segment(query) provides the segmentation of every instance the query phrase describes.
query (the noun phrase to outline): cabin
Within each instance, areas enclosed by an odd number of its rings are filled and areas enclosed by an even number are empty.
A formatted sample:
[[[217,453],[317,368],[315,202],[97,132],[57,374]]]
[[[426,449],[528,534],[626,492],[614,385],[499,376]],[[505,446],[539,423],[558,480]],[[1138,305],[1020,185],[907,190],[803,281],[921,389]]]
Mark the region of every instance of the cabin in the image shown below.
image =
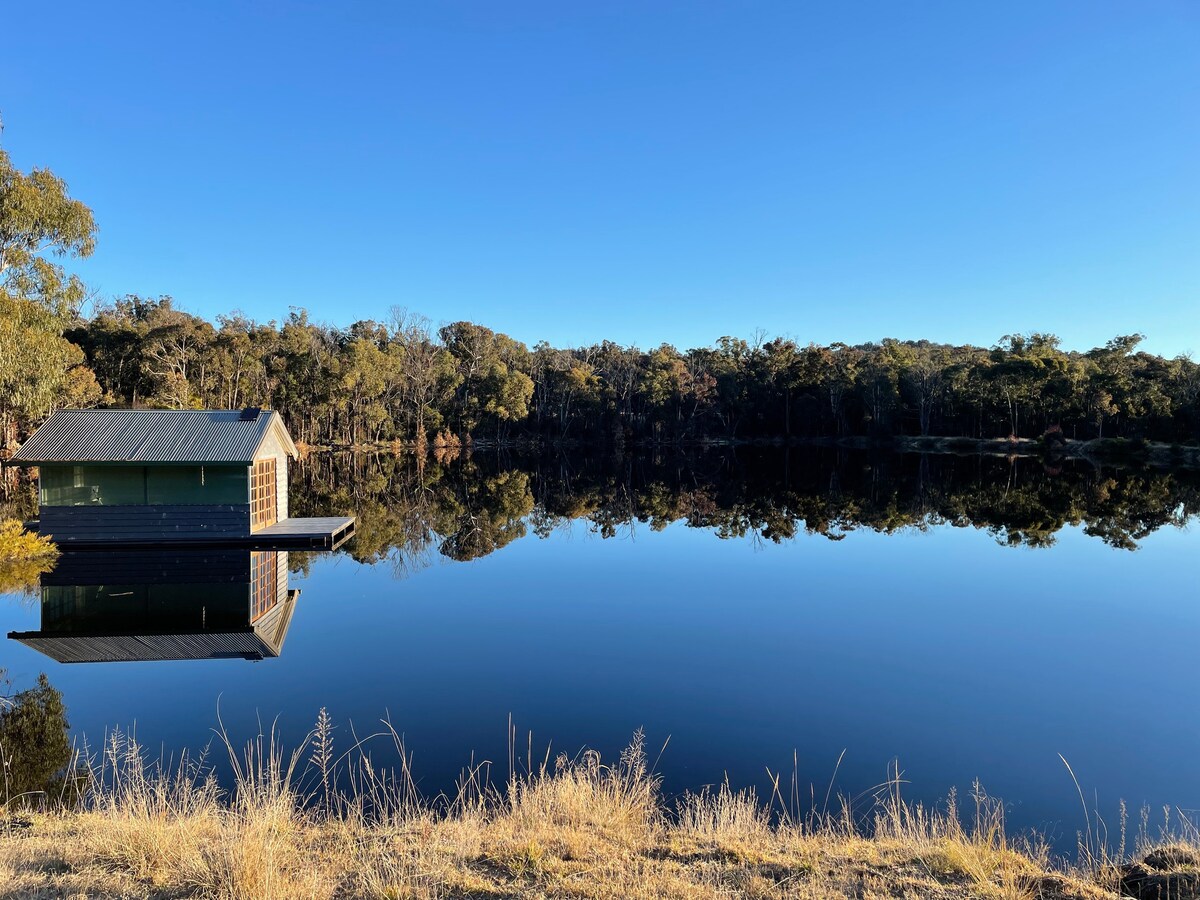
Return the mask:
[[[242,410],[58,410],[12,456],[13,464],[37,467],[39,504],[38,531],[62,545],[153,545],[202,542],[321,549],[331,549],[352,535],[354,518],[291,519],[288,515],[288,462],[299,454],[277,412],[253,408]]]
[[[41,621],[39,631],[9,633],[9,637],[61,663],[182,660],[187,659],[242,659],[255,661],[280,656],[300,591],[288,589],[288,552],[240,550],[158,550],[70,551],[64,552],[54,570],[41,577]]]

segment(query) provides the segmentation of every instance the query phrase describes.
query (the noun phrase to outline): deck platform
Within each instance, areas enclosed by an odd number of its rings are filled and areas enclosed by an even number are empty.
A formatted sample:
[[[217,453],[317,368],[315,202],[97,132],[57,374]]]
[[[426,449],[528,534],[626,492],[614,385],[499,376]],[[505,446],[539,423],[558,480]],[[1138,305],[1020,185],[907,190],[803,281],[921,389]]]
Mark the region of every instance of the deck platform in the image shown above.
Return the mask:
[[[268,545],[273,549],[336,549],[354,535],[355,517],[321,517],[317,518],[288,518],[254,532],[249,539],[257,543]]]
[[[82,549],[111,548],[115,545],[125,548],[202,547],[240,548],[266,550],[335,550],[355,535],[355,517],[316,517],[311,518],[288,518],[247,534],[211,533],[190,531],[175,537],[165,534],[150,538],[127,538],[100,540],[81,540],[55,541],[63,549]],[[40,531],[38,520],[26,523],[28,530]]]

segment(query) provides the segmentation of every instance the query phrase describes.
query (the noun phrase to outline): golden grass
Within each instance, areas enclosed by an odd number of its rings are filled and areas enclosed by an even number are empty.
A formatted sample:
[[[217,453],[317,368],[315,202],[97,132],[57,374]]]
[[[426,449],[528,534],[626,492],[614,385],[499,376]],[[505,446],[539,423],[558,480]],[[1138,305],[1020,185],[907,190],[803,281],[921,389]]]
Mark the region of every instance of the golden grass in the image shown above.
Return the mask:
[[[603,900],[766,898],[917,898],[1021,900],[1112,897],[1115,883],[1100,870],[1055,867],[1044,847],[1011,841],[1004,832],[1003,807],[975,789],[973,813],[960,817],[954,797],[939,811],[905,803],[898,794],[899,777],[881,793],[865,822],[843,806],[834,814],[810,814],[801,821],[781,807],[725,785],[666,802],[647,763],[640,734],[617,762],[607,765],[594,753],[526,763],[501,789],[488,786],[484,767],[467,770],[455,795],[427,801],[416,794],[400,740],[401,770],[386,774],[373,768],[365,751],[333,757],[327,716],[302,755],[282,753],[268,735],[237,752],[225,736],[235,787],[223,793],[202,761],[150,766],[136,743],[118,733],[88,765],[87,785],[75,809],[0,819],[0,900],[39,900],[54,897],[250,900],[505,898]],[[1174,848],[1164,858],[1200,861],[1194,839],[1173,834]],[[325,791],[331,781],[351,787],[343,791]]]

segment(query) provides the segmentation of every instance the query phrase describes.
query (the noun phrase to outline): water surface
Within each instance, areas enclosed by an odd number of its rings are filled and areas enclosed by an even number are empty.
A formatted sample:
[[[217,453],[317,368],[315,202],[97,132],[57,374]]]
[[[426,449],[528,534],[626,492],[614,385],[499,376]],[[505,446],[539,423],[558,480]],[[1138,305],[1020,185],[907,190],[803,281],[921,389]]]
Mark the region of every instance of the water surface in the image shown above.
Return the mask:
[[[293,473],[293,514],[356,513],[360,535],[344,552],[271,557],[282,580],[263,587],[264,560],[214,559],[182,554],[121,560],[75,553],[29,598],[0,603],[0,629],[118,635],[254,629],[236,618],[257,576],[260,616],[271,590],[293,605],[257,651],[225,658],[64,664],[16,640],[5,641],[0,663],[20,686],[44,670],[65,696],[74,733],[96,740],[110,727],[135,727],[140,741],[167,754],[206,743],[219,713],[232,734],[248,737],[274,721],[287,742],[301,741],[322,705],[333,714],[343,747],[387,716],[403,734],[425,789],[444,790],[469,759],[493,759],[504,776],[508,717],[538,748],[615,754],[641,726],[655,748],[670,740],[657,765],[670,792],[722,781],[765,789],[768,769],[812,785],[819,805],[844,750],[833,791],[864,799],[897,759],[911,797],[935,801],[978,780],[1009,803],[1011,823],[1070,837],[1083,823],[1078,796],[1058,754],[1070,761],[1091,801],[1114,822],[1117,802],[1200,808],[1200,719],[1195,714],[1200,604],[1194,517],[1200,509],[1200,483],[1194,474],[1128,471],[983,457],[890,456],[792,449],[586,459],[475,455],[416,466],[390,457],[316,457]],[[202,654],[234,645],[200,641]]]

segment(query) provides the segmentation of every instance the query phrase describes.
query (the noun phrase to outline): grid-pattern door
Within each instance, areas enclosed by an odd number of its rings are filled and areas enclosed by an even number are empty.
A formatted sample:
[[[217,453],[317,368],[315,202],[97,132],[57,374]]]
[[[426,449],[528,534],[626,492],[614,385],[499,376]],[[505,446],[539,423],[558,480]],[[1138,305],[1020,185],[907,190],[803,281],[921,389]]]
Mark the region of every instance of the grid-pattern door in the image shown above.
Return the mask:
[[[277,521],[276,458],[270,458],[255,461],[252,472],[251,487],[251,529],[255,530],[273,524]]]
[[[250,623],[255,623],[278,604],[279,596],[279,565],[277,552],[251,551],[251,570]]]

